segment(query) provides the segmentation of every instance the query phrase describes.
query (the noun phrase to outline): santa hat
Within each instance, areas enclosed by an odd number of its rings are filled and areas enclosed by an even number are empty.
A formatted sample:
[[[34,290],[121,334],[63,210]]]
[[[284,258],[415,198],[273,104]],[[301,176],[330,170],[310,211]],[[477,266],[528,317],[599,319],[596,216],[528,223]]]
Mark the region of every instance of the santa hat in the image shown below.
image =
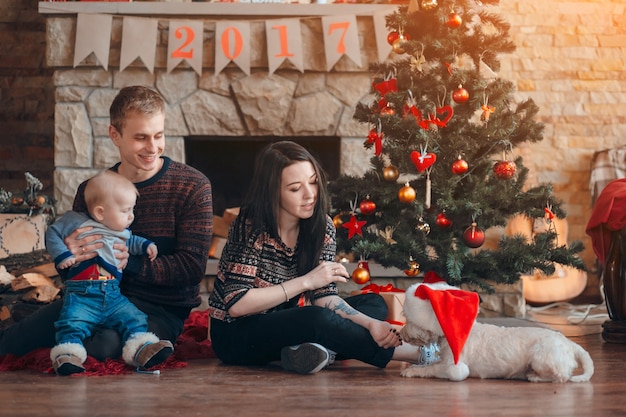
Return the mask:
[[[415,296],[421,299],[429,300],[453,354],[455,364],[457,364],[459,359],[460,354],[469,335],[473,324],[478,314],[479,300],[479,296],[475,292],[465,291],[446,285],[442,289],[438,289],[436,284],[446,282],[434,272],[426,272],[423,285],[418,285],[415,291]],[[431,289],[430,284],[435,284]]]

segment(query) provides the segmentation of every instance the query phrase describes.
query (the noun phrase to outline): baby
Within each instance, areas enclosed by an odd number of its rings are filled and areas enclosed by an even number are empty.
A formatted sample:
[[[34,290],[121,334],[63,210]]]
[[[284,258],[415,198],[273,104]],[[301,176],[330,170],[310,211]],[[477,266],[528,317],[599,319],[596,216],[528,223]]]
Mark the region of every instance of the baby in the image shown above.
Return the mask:
[[[173,351],[173,344],[167,340],[159,340],[155,334],[148,332],[147,316],[121,294],[119,285],[123,272],[118,269],[113,244],[125,242],[131,255],[146,254],[152,262],[158,255],[157,246],[149,240],[132,234],[128,228],[134,220],[133,212],[138,193],[133,183],[115,172],[107,170],[90,179],[85,188],[85,200],[89,213],[67,212],[46,231],[46,248],[54,260],[56,267],[61,270],[66,270],[64,302],[59,318],[55,323],[57,344],[52,349],[50,355],[55,372],[60,375],[68,375],[85,371],[83,364],[88,356],[82,341],[91,335],[96,326],[113,328],[121,333],[123,344],[122,356],[124,361],[140,370],[152,367],[166,360]],[[96,250],[98,256],[78,264],[76,259],[63,240],[77,228],[92,227],[89,231],[82,233],[79,238],[89,235],[102,235],[101,239],[94,242],[102,242],[103,246]]]

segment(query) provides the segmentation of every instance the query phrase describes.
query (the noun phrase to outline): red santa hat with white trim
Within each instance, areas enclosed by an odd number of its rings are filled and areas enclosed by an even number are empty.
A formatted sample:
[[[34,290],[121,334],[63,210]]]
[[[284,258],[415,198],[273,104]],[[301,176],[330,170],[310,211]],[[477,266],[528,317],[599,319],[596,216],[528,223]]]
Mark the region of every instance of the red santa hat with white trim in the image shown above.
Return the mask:
[[[437,285],[432,287],[428,284],[442,283],[446,282],[434,272],[430,271],[426,273],[423,281],[425,285],[418,285],[415,291],[415,296],[421,299],[430,301],[432,308],[445,336],[454,356],[454,363],[457,364],[462,350],[477,316],[480,300],[478,294],[474,292],[461,290],[455,287],[447,286],[441,287]]]

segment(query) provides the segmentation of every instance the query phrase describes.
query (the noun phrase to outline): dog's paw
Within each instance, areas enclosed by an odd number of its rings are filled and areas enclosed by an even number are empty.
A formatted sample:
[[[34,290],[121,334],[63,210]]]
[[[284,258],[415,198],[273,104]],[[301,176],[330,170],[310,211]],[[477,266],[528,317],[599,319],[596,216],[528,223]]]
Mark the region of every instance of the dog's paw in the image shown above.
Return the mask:
[[[417,367],[418,366],[411,365],[413,366],[409,366],[401,371],[400,375],[403,377],[411,378],[418,377],[422,377],[421,373]]]

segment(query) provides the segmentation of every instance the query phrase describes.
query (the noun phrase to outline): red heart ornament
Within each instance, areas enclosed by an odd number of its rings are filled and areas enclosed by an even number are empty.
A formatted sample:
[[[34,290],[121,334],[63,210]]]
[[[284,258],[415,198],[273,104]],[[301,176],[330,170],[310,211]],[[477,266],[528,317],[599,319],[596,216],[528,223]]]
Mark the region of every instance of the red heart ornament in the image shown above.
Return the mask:
[[[453,106],[447,105],[436,109],[436,113],[441,116],[443,116],[443,120],[438,117],[437,118],[437,125],[440,127],[445,127],[454,114],[454,111],[452,107]]]
[[[412,151],[410,156],[413,163],[419,172],[421,173],[434,164],[436,160],[436,154],[432,153],[426,153],[422,155],[419,151]]]

